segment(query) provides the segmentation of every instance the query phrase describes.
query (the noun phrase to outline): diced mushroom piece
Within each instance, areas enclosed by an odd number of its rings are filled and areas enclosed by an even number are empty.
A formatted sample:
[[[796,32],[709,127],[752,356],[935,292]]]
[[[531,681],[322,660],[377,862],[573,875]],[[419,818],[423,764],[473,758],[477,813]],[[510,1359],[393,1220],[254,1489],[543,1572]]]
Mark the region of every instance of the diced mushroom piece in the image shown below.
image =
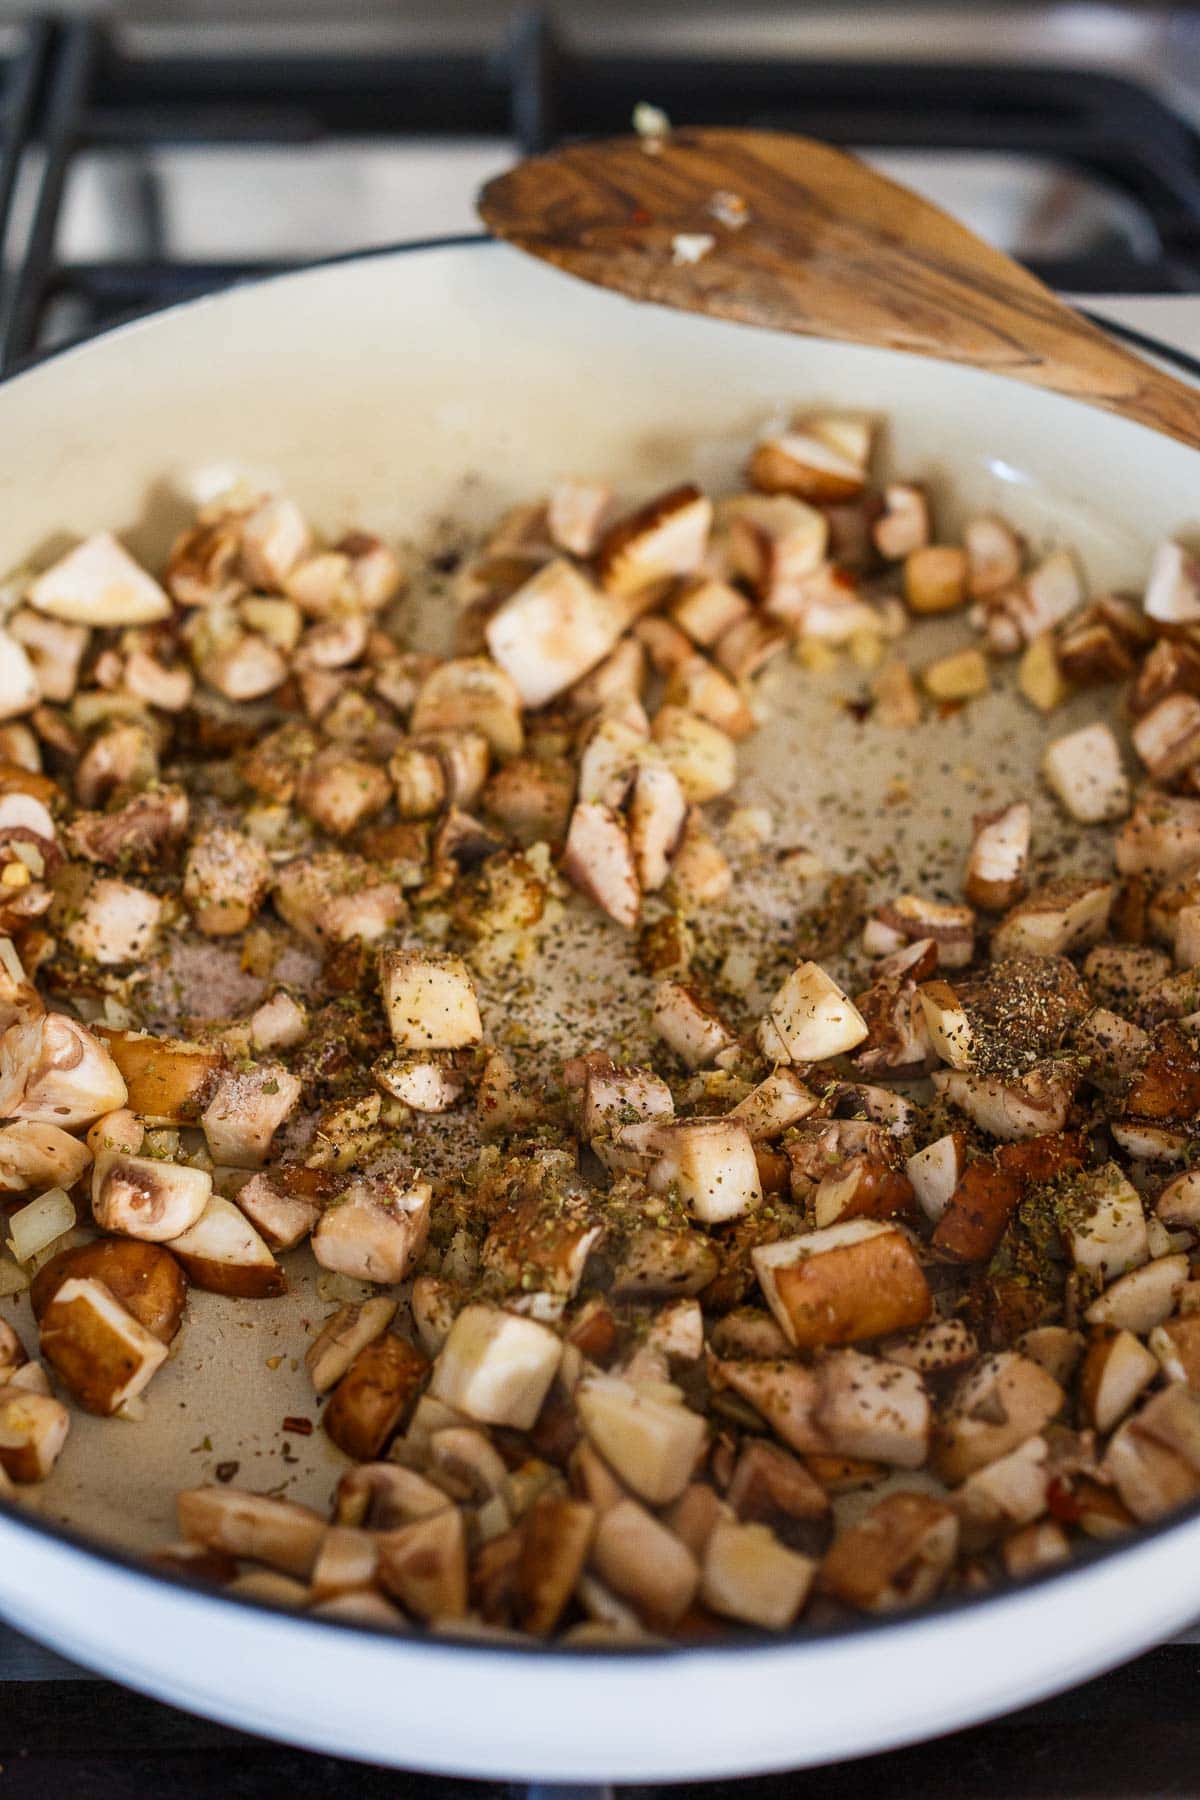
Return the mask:
[[[52,918],[59,936],[81,957],[107,968],[141,960],[153,950],[163,916],[162,898],[148,890],[113,877],[92,875],[81,865],[72,865],[60,875]]]
[[[388,950],[383,953],[380,963],[382,999],[394,1042],[402,1049],[447,1050],[462,1048],[480,1041],[482,1026],[473,980],[461,957],[422,951]]]
[[[463,1515],[457,1508],[450,1508],[387,1533],[379,1541],[379,1575],[384,1588],[398,1599],[407,1611],[429,1621],[462,1619],[468,1610],[468,1563]]]
[[[968,559],[965,551],[956,547],[941,545],[931,545],[915,549],[906,557],[904,567],[904,597],[911,610],[920,615],[939,614],[956,609],[965,602],[967,590]]]
[[[81,806],[94,807],[103,803],[119,790],[145,787],[158,777],[158,759],[153,737],[145,726],[130,721],[115,723],[100,731],[79,757],[74,776],[76,798]]]
[[[1071,1064],[1051,1062],[1036,1066],[1022,1076],[1007,1080],[964,1071],[941,1069],[934,1073],[934,1085],[947,1101],[964,1112],[988,1134],[1009,1142],[1063,1131],[1080,1076]]]
[[[822,1386],[815,1422],[834,1454],[902,1468],[919,1468],[928,1454],[932,1409],[921,1376],[916,1370],[853,1350],[841,1350],[827,1359],[822,1369]]]
[[[1200,1231],[1200,1173],[1189,1170],[1166,1183],[1157,1200],[1155,1210],[1157,1218],[1168,1227]]]
[[[316,756],[301,774],[296,786],[295,804],[325,832],[338,837],[348,836],[386,807],[391,798],[391,783],[384,769],[362,757],[348,754],[337,745],[330,745]]]
[[[596,1509],[585,1503],[545,1493],[534,1502],[522,1520],[520,1553],[515,1576],[514,1614],[519,1628],[535,1636],[548,1636],[556,1629],[583,1573],[596,1525]]]
[[[352,1181],[323,1213],[313,1232],[311,1242],[314,1256],[323,1267],[362,1280],[391,1285],[400,1282],[423,1249],[428,1232],[432,1190],[428,1182],[415,1178],[408,1184],[386,1178],[359,1177]]]
[[[758,1041],[764,1056],[775,1064],[818,1062],[851,1051],[868,1036],[868,1026],[851,1001],[817,963],[801,962],[781,986],[759,1026]]]
[[[271,592],[281,592],[288,576],[311,548],[311,532],[298,506],[286,496],[272,496],[262,500],[240,523],[241,557],[246,575],[251,584]]]
[[[581,1134],[590,1142],[602,1137],[617,1136],[621,1130],[640,1124],[673,1117],[674,1105],[670,1090],[665,1082],[645,1069],[618,1069],[605,1059],[588,1067],[584,1081],[580,1118]]]
[[[178,787],[159,786],[153,790],[132,796],[123,805],[107,812],[80,813],[73,819],[65,834],[70,853],[95,863],[119,868],[125,873],[135,868],[154,870],[173,855],[186,833],[189,815],[189,796]],[[10,822],[2,818],[0,825]]]
[[[307,1170],[301,1165],[280,1165],[272,1169],[256,1173],[238,1187],[234,1202],[270,1248],[277,1252],[292,1249],[308,1236],[320,1218],[322,1207],[322,1171]]]
[[[851,1155],[821,1178],[812,1197],[813,1217],[818,1228],[854,1218],[886,1218],[909,1210],[915,1193],[907,1175],[886,1156],[870,1151],[861,1151]]]
[[[182,892],[197,929],[209,936],[227,936],[242,931],[256,915],[270,888],[274,871],[268,854],[254,839],[230,827],[217,825],[200,832],[191,842],[186,861]]]
[[[1058,1205],[1060,1220],[1075,1267],[1083,1276],[1106,1283],[1149,1260],[1147,1225],[1141,1198],[1117,1164],[1111,1162],[1078,1176]]]
[[[752,1141],[757,1142],[777,1137],[811,1113],[818,1104],[817,1098],[787,1065],[778,1067],[737,1104],[727,1116],[744,1124]]]
[[[505,760],[520,754],[525,745],[520,706],[534,703],[522,692],[520,684],[505,667],[503,655],[494,662],[482,656],[452,659],[429,671],[414,698],[408,724],[414,737],[463,730],[483,735],[498,759]],[[569,568],[564,564],[554,564],[552,568]],[[564,611],[564,622],[569,623],[570,615]],[[548,609],[554,596],[546,596]],[[550,620],[545,620],[543,628],[550,629]]]
[[[579,803],[572,812],[561,871],[572,884],[593,901],[619,925],[632,930],[639,921],[641,896],[630,838],[622,818],[609,807],[598,803]]]
[[[176,1497],[177,1518],[183,1537],[210,1549],[263,1564],[305,1581],[310,1578],[329,1526],[314,1510],[295,1502],[231,1488],[210,1486],[181,1492]]]
[[[903,894],[877,909],[863,929],[863,949],[872,956],[887,956],[911,944],[931,938],[937,947],[937,965],[946,971],[966,966],[973,960],[975,918],[970,906],[941,902],[912,894]]]
[[[120,626],[147,624],[170,617],[171,603],[161,586],[144,570],[110,532],[101,532],[89,537],[36,578],[28,590],[28,602],[36,611],[54,618],[85,625]]]
[[[1064,1391],[1045,1368],[1016,1352],[1005,1351],[985,1359],[960,1382],[937,1432],[934,1463],[939,1476],[953,1486],[1043,1431],[1064,1405]]]
[[[326,1533],[311,1575],[310,1591],[315,1607],[345,1596],[360,1595],[372,1591],[377,1576],[378,1556],[376,1538],[372,1533],[354,1528],[334,1525]]]
[[[992,814],[977,815],[963,893],[970,904],[987,911],[999,911],[1012,906],[1023,893],[1031,843],[1032,811],[1028,802],[1018,801]]]
[[[447,1111],[461,1099],[467,1084],[467,1073],[454,1053],[450,1052],[390,1053],[372,1066],[372,1075],[376,1083],[384,1092],[415,1111],[436,1114]]]
[[[42,1481],[49,1476],[66,1442],[71,1423],[69,1411],[58,1399],[9,1384],[0,1387],[0,1468],[9,1479],[23,1485]]]
[[[661,1153],[649,1172],[649,1185],[655,1193],[673,1192],[695,1217],[708,1225],[740,1216],[761,1202],[762,1190],[753,1144],[744,1125],[727,1117],[665,1122],[652,1128],[654,1143]]]
[[[848,1343],[908,1329],[926,1322],[931,1308],[929,1290],[909,1239],[894,1225],[869,1219],[854,1219],[796,1238],[755,1247],[750,1256],[767,1304],[794,1347],[809,1349]]]
[[[1021,569],[1021,545],[1016,535],[1004,520],[994,515],[981,515],[969,521],[963,531],[969,566],[968,586],[972,600],[983,601],[1003,593],[1018,582]]]
[[[665,980],[656,990],[652,1018],[656,1032],[690,1069],[697,1069],[713,1062],[719,1053],[737,1041],[713,1006],[692,988],[673,980]]]
[[[21,609],[8,616],[8,633],[24,652],[33,671],[40,699],[56,704],[65,704],[71,700],[78,686],[80,667],[91,636],[87,626],[63,622],[27,609]],[[0,678],[6,674],[4,656],[0,654]],[[16,707],[15,711],[25,711],[26,707]],[[18,685],[12,683],[14,696]]]
[[[1017,628],[1021,641],[1027,643],[1063,622],[1083,604],[1085,596],[1079,565],[1070,551],[1060,550],[1045,558],[1028,575],[1022,585],[995,602],[995,618],[1006,616]],[[1009,647],[999,641],[994,647],[1001,649]]]
[[[384,1531],[453,1507],[453,1503],[445,1491],[414,1471],[391,1462],[360,1466],[347,1472],[338,1484],[334,1515],[336,1524]]]
[[[1194,1499],[1200,1492],[1200,1398],[1184,1385],[1173,1383],[1147,1401],[1136,1415],[1121,1424],[1108,1443],[1104,1466],[1126,1507],[1140,1521],[1149,1522]]]
[[[605,518],[611,507],[613,495],[611,486],[604,482],[565,478],[556,482],[551,489],[546,510],[546,522],[550,537],[559,548],[582,559],[592,556],[597,548]]]
[[[194,678],[184,666],[166,666],[147,651],[134,650],[125,658],[124,685],[129,692],[149,705],[173,713],[183,712],[190,704],[194,690]]]
[[[599,1375],[586,1378],[576,1389],[575,1402],[581,1425],[593,1445],[629,1489],[654,1506],[665,1505],[679,1497],[690,1480],[707,1443],[708,1429],[705,1419],[684,1405],[676,1390]]]
[[[715,1613],[742,1623],[780,1632],[792,1625],[807,1601],[816,1570],[815,1562],[780,1543],[771,1530],[764,1524],[717,1520],[703,1549],[700,1598]]]
[[[1153,788],[1143,790],[1137,797],[1132,813],[1115,839],[1115,859],[1118,872],[1126,876],[1142,874],[1171,878],[1200,860],[1200,800],[1168,794]]]
[[[0,1035],[0,1093],[4,1094],[3,1111],[10,1117],[54,1124],[65,1130],[76,1130],[125,1105],[127,1087],[109,1051],[82,1024],[64,1014],[50,1013],[43,1017],[15,1023]]]
[[[752,485],[766,494],[792,494],[811,501],[834,503],[855,499],[862,491],[866,481],[872,434],[871,422],[859,415],[817,415],[796,421],[786,432],[762,439],[755,448],[748,473]]]
[[[1173,693],[1200,694],[1200,654],[1192,644],[1181,638],[1163,637],[1152,644],[1127,692],[1126,703],[1132,717],[1139,718],[1152,709],[1160,700]]]
[[[220,1075],[212,1097],[200,1118],[211,1155],[217,1164],[241,1168],[256,1168],[266,1160],[275,1132],[294,1110],[303,1089],[299,1078],[279,1063],[260,1063],[247,1070],[227,1070]]]
[[[532,708],[543,706],[576,682],[611,652],[630,621],[629,606],[613,592],[602,592],[583,573],[563,559],[544,565],[499,607],[488,622],[485,635],[491,655],[514,683],[524,706]]]
[[[15,1121],[0,1128],[0,1193],[20,1193],[36,1187],[40,1192],[56,1186],[68,1191],[79,1179],[92,1161],[89,1148],[53,1124]]]
[[[973,1060],[973,1030],[967,1010],[952,986],[946,982],[936,981],[923,984],[917,990],[931,1044],[941,1062],[955,1069],[969,1069]]]
[[[787,647],[789,634],[783,626],[756,615],[752,615],[729,627],[716,645],[714,654],[717,662],[733,682],[747,682]],[[757,723],[748,705],[738,695],[739,707],[735,710],[728,695],[717,689],[706,675],[707,692],[695,693],[688,703],[697,711],[711,711],[713,722],[721,725],[735,737],[749,735]]]
[[[980,1547],[998,1534],[1033,1522],[1047,1510],[1047,1491],[1052,1472],[1047,1438],[1037,1435],[968,1476],[952,1497],[975,1547]]]
[[[562,1355],[562,1343],[554,1332],[533,1320],[481,1304],[471,1304],[459,1313],[435,1363],[430,1394],[479,1422],[528,1430],[534,1423],[557,1372]]]
[[[1116,884],[1096,879],[1065,880],[1039,887],[1007,912],[991,935],[990,951],[993,959],[1068,955],[1095,944],[1105,931],[1116,897]]]
[[[962,1133],[950,1132],[909,1157],[904,1166],[919,1204],[928,1219],[935,1224],[941,1219],[962,1178],[965,1165],[966,1144]]]
[[[876,723],[889,729],[912,729],[921,723],[922,703],[908,664],[902,658],[893,657],[882,665],[871,681],[870,690],[874,705],[873,717]]]
[[[641,763],[646,755],[645,735],[616,718],[603,715],[593,723],[587,733],[578,765],[577,799],[584,803],[600,803],[615,809],[623,804],[634,783]]]
[[[1200,759],[1200,700],[1191,694],[1177,693],[1165,697],[1135,722],[1131,732],[1134,748],[1151,778],[1157,781],[1167,781],[1184,772]]]
[[[679,705],[667,704],[659,708],[652,725],[653,739],[663,760],[674,775],[688,803],[701,804],[729,792],[735,786],[737,769],[736,749],[733,739],[716,725]]]
[[[257,1007],[249,1018],[250,1041],[255,1051],[262,1052],[294,1048],[302,1042],[307,1033],[309,1021],[306,1007],[290,993],[280,988]]]
[[[712,648],[729,629],[747,619],[751,613],[750,603],[743,594],[729,583],[716,577],[700,576],[686,586],[669,607],[671,619],[701,648]]]
[[[1193,1313],[1168,1320],[1154,1327],[1149,1333],[1148,1348],[1168,1381],[1182,1383],[1200,1392],[1200,1319]],[[18,1381],[20,1375],[9,1378]]]
[[[75,1398],[88,1410],[108,1416],[142,1392],[167,1356],[167,1345],[138,1321],[102,1281],[94,1277],[71,1276],[60,1284],[41,1317],[39,1342],[43,1354]]]
[[[286,1286],[283,1274],[266,1243],[235,1204],[213,1194],[201,1218],[181,1236],[170,1241],[169,1248],[182,1265],[191,1283],[202,1289],[239,1298],[268,1298],[284,1293]]]
[[[699,1568],[692,1554],[676,1535],[632,1499],[622,1499],[605,1511],[597,1523],[591,1554],[592,1564],[608,1588],[631,1604],[639,1617],[654,1629],[667,1629],[675,1625],[693,1603],[699,1583]]]
[[[890,1613],[932,1599],[951,1571],[959,1545],[959,1520],[947,1504],[925,1493],[895,1492],[878,1501],[858,1524],[840,1533],[820,1567],[821,1587],[846,1603],[872,1613]]]
[[[41,699],[41,688],[36,674],[25,648],[10,634],[0,627],[0,718],[17,718],[24,713],[31,713]]]
[[[1138,1026],[1097,1005],[1079,1027],[1074,1038],[1074,1047],[1079,1056],[1085,1058],[1088,1082],[1104,1091],[1121,1091],[1139,1070],[1150,1046],[1150,1036]]]
[[[677,905],[685,912],[701,907],[718,904],[727,897],[732,887],[733,876],[730,864],[703,825],[698,809],[692,808],[689,814],[682,839],[672,861],[669,890]]]
[[[1177,542],[1169,540],[1159,544],[1154,554],[1144,596],[1144,610],[1149,618],[1168,625],[1186,625],[1200,621],[1200,566],[1194,557]]]
[[[93,1215],[101,1229],[154,1243],[163,1243],[182,1234],[200,1219],[212,1195],[212,1181],[209,1173],[182,1164],[111,1151],[101,1151],[94,1164],[91,1189]]]
[[[1085,1317],[1094,1326],[1145,1335],[1174,1311],[1188,1279],[1188,1260],[1185,1254],[1166,1254],[1134,1268],[1114,1281],[1087,1309]]]
[[[224,605],[237,600],[247,587],[246,579],[239,566],[241,553],[240,520],[226,513],[213,521],[201,522],[181,534],[173,544],[165,569],[165,583],[172,596],[183,606]]]
[[[387,1330],[397,1310],[397,1302],[388,1296],[374,1296],[364,1301],[344,1306],[328,1318],[319,1334],[305,1353],[305,1362],[315,1391],[319,1396],[334,1388],[362,1350]]]
[[[1159,1373],[1158,1359],[1129,1330],[1121,1329],[1094,1337],[1085,1358],[1079,1380],[1079,1394],[1087,1417],[1099,1432],[1109,1434]]]
[[[127,1086],[128,1106],[146,1126],[194,1124],[211,1095],[224,1060],[219,1050],[140,1033],[107,1031],[102,1034],[113,1062]]]
[[[878,554],[891,561],[902,561],[929,545],[931,528],[928,500],[923,488],[910,484],[890,483],[884,489],[884,512],[872,527],[872,539]]]
[[[400,884],[379,874],[364,858],[331,850],[291,861],[275,872],[274,900],[277,910],[302,940],[316,948],[359,940],[373,944],[389,934],[405,915],[405,902]]]
[[[1101,721],[1083,727],[1051,742],[1044,755],[1041,773],[1071,818],[1087,825],[1120,819],[1128,813],[1131,799],[1129,782],[1122,765],[1119,747],[1110,727]]]
[[[696,573],[703,561],[713,520],[712,502],[690,482],[661,494],[605,531],[596,555],[597,574],[605,591],[621,599],[636,597],[665,580]]]
[[[737,497],[726,509],[731,557],[736,572],[746,577],[762,600],[775,604],[791,598],[799,584],[821,566],[828,546],[828,523],[823,513],[799,499],[781,494],[771,496],[749,495]]]
[[[360,1461],[371,1462],[381,1456],[388,1442],[405,1422],[429,1373],[429,1361],[422,1350],[386,1330],[358,1350],[345,1373],[341,1376],[324,1409],[321,1422],[327,1434],[341,1450]]]
[[[1014,1533],[1006,1539],[1001,1548],[1006,1575],[1015,1580],[1037,1573],[1069,1559],[1071,1551],[1069,1542],[1062,1528],[1052,1520],[1042,1520]]]
[[[921,1374],[940,1373],[962,1368],[975,1361],[980,1351],[976,1336],[962,1320],[955,1318],[934,1321],[912,1333],[881,1346],[881,1354],[888,1360],[915,1369]]]
[[[639,887],[644,893],[655,892],[664,886],[671,872],[671,860],[682,839],[687,819],[688,802],[677,775],[669,766],[644,760],[638,769],[628,811],[628,837]]]
[[[260,632],[246,630],[233,610],[212,609],[194,615],[187,628],[187,641],[192,662],[198,677],[231,703],[241,703],[263,698],[281,685],[287,677],[288,663],[277,645]]]
[[[1063,1388],[1068,1383],[1084,1353],[1085,1341],[1082,1333],[1060,1326],[1036,1327],[1023,1333],[1017,1342],[1017,1349],[1048,1372]]]

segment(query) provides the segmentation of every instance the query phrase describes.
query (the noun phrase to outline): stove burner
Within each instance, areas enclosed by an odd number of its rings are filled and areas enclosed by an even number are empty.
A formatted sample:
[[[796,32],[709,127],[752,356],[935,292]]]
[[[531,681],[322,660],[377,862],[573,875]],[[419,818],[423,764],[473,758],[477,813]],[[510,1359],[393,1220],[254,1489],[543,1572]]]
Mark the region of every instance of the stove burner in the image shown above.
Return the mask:
[[[304,240],[286,254],[234,252],[213,260],[173,253],[162,171],[171,158],[223,154],[409,145],[461,146],[465,139],[532,152],[567,136],[625,131],[635,102],[649,98],[678,121],[790,128],[871,153],[888,170],[920,171],[920,154],[952,155],[994,189],[995,158],[1013,158],[1042,170],[1030,266],[1053,286],[1083,292],[1200,292],[1200,142],[1191,127],[1135,82],[1077,69],[963,64],[773,60],[596,53],[565,46],[542,11],[520,16],[502,52],[409,53],[370,49],[268,55],[219,48],[156,52],[119,25],[95,19],[33,22],[0,46],[0,220],[11,244],[14,188],[23,159],[35,170],[30,221],[10,284],[0,354],[5,368],[28,359],[50,343],[227,283],[288,266],[316,247]],[[135,245],[115,257],[69,255],[63,247],[64,201],[89,160],[121,164],[122,237]],[[1093,203],[1089,230],[1064,233],[1060,213],[1083,195]]]

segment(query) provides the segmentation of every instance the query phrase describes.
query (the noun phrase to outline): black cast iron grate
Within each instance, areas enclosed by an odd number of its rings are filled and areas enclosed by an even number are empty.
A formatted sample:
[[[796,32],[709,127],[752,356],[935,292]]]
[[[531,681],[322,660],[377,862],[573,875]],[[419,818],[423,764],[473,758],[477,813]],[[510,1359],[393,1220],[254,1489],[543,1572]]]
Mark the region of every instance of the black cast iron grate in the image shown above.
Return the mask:
[[[8,227],[17,166],[26,147],[40,152],[31,221],[13,279],[0,353],[5,368],[27,359],[43,344],[48,308],[68,299],[84,331],[281,265],[272,261],[181,262],[168,257],[153,175],[148,170],[136,193],[143,255],[122,260],[63,263],[57,253],[63,198],[75,159],[84,151],[215,145],[306,145],[347,139],[508,135],[526,152],[543,148],[564,136],[623,131],[636,101],[649,97],[679,122],[756,124],[797,129],[841,145],[1038,155],[1085,172],[1138,205],[1153,224],[1158,248],[1148,255],[1114,241],[1078,257],[1030,263],[1050,284],[1080,292],[1200,292],[1200,143],[1195,132],[1149,93],[1123,78],[1072,69],[927,63],[806,62],[596,54],[566,46],[544,12],[519,15],[503,51],[432,54],[337,50],[337,26],[330,27],[331,52],[263,55],[225,51],[162,55],[132,50],[120,28],[96,19],[33,22],[0,77],[0,227]]]

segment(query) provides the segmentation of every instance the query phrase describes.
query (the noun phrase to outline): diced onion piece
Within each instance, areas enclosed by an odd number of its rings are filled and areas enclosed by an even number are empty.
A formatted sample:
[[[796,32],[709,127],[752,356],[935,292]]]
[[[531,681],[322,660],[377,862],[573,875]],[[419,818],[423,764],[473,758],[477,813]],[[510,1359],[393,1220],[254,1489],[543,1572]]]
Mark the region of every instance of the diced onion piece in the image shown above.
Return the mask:
[[[75,1206],[64,1189],[55,1186],[12,1214],[9,1222],[11,1234],[7,1242],[18,1263],[26,1264],[41,1251],[76,1226]]]

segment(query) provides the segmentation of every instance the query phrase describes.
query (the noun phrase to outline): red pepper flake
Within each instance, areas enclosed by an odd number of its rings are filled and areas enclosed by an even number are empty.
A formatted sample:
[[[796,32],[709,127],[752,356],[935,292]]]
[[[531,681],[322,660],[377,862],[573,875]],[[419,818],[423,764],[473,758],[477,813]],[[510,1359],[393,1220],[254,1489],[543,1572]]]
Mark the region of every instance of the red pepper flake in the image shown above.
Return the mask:
[[[1062,1523],[1077,1524],[1082,1516],[1082,1508],[1079,1501],[1069,1483],[1060,1477],[1055,1477],[1047,1486],[1047,1507],[1052,1516]]]
[[[313,1424],[311,1420],[305,1417],[297,1416],[288,1416],[283,1419],[282,1430],[286,1432],[307,1437],[313,1433]]]
[[[632,225],[642,226],[650,225],[653,221],[653,215],[644,207],[638,206],[630,210],[629,221]]]

